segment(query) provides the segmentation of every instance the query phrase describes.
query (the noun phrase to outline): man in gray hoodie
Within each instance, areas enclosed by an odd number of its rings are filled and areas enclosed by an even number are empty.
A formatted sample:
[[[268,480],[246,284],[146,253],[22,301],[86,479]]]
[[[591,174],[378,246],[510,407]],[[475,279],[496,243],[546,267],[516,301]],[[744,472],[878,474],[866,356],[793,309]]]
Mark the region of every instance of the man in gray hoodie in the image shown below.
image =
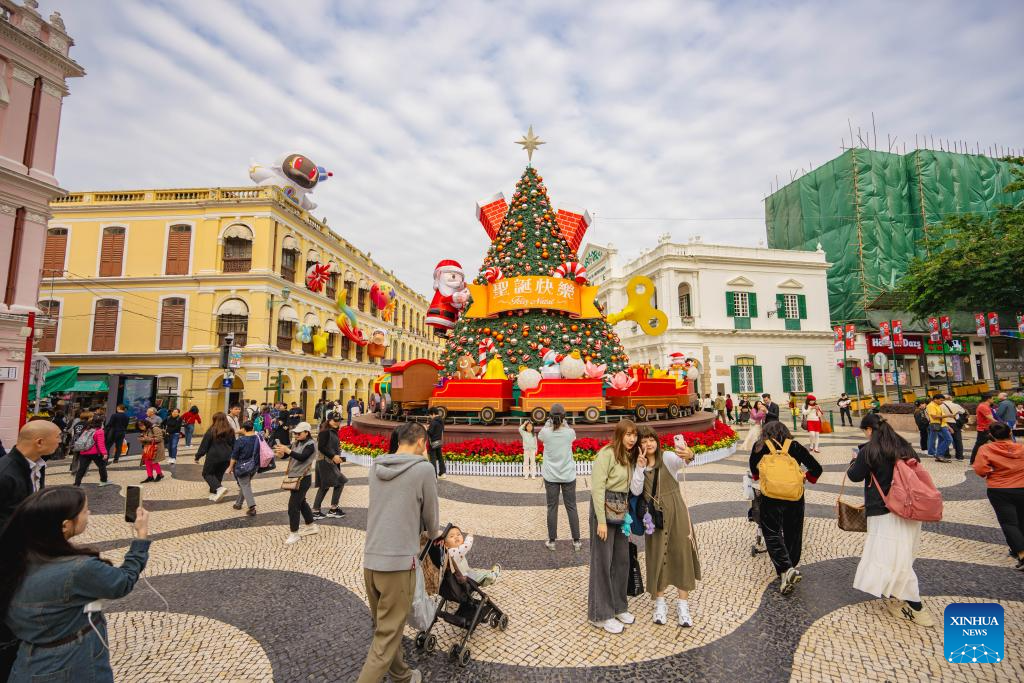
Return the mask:
[[[379,683],[387,673],[395,683],[417,683],[423,679],[420,672],[409,667],[404,661],[401,645],[404,625],[411,607],[415,586],[415,562],[419,551],[420,533],[425,530],[432,539],[439,533],[439,512],[435,470],[426,458],[428,434],[419,423],[409,422],[397,426],[398,447],[396,453],[377,457],[369,473],[369,499],[364,556],[364,581],[374,628],[374,637],[357,683]]]

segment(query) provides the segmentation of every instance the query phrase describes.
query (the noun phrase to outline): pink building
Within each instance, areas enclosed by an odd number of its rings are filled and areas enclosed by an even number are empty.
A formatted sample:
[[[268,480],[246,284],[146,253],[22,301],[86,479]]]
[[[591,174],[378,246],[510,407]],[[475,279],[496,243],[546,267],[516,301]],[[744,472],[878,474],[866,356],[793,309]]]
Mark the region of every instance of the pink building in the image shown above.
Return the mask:
[[[72,41],[58,12],[53,12],[46,21],[39,13],[37,0],[25,0],[21,6],[9,0],[0,0],[0,286],[4,287],[0,308],[0,438],[8,448],[13,445],[19,425],[23,388],[26,381],[26,340],[34,336],[31,329],[34,325],[49,212],[48,201],[65,194],[54,175],[58,134],[63,97],[68,94],[66,79],[85,75],[83,68],[68,56]]]

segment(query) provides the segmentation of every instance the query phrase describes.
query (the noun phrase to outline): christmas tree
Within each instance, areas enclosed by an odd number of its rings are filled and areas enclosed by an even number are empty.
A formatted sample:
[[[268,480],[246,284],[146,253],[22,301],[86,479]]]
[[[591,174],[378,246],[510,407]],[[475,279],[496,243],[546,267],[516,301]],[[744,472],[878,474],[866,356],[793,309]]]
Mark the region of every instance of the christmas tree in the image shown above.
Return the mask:
[[[477,303],[476,294],[452,330],[443,358],[444,376],[456,376],[458,358],[468,355],[478,360],[482,349],[498,355],[510,377],[515,376],[521,366],[537,369],[542,365],[542,355],[549,350],[564,356],[577,349],[581,358],[596,365],[607,365],[608,374],[627,369],[628,359],[618,336],[597,308],[591,317],[580,317],[564,310],[548,310],[531,305],[499,312],[496,317],[471,317],[467,314]],[[558,280],[511,281],[516,289],[532,286],[536,289],[577,289],[580,296],[594,298],[575,252],[582,234],[577,233],[570,246],[549,200],[541,175],[531,166],[527,166],[517,185],[510,204],[492,241],[474,284],[506,293],[499,281],[540,275]]]

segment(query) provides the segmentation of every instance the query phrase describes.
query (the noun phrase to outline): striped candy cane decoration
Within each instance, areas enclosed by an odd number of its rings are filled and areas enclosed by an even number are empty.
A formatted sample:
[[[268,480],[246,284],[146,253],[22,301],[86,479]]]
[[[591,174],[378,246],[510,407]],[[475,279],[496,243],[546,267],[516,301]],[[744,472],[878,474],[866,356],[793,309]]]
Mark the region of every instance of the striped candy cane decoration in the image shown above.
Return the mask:
[[[555,277],[563,278],[567,275],[571,276],[575,279],[576,283],[581,285],[585,283],[587,279],[587,273],[584,267],[579,262],[565,262],[553,271],[552,275]]]
[[[485,279],[488,283],[493,283],[504,278],[501,268],[492,266],[484,270],[482,274]]]
[[[494,340],[488,337],[484,339],[479,343],[478,352],[478,361],[481,366],[485,365],[487,360],[487,354],[494,349]]]

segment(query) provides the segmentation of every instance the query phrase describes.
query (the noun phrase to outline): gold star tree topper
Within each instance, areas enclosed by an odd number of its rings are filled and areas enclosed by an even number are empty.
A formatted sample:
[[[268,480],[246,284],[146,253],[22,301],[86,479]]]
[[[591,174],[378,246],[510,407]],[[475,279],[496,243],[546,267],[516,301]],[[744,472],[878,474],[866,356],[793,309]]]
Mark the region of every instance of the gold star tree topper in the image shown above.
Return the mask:
[[[540,140],[540,138],[534,134],[531,123],[527,134],[520,140],[515,142],[518,144],[528,153],[528,161],[532,163],[532,154],[541,145],[546,144],[546,142]]]

